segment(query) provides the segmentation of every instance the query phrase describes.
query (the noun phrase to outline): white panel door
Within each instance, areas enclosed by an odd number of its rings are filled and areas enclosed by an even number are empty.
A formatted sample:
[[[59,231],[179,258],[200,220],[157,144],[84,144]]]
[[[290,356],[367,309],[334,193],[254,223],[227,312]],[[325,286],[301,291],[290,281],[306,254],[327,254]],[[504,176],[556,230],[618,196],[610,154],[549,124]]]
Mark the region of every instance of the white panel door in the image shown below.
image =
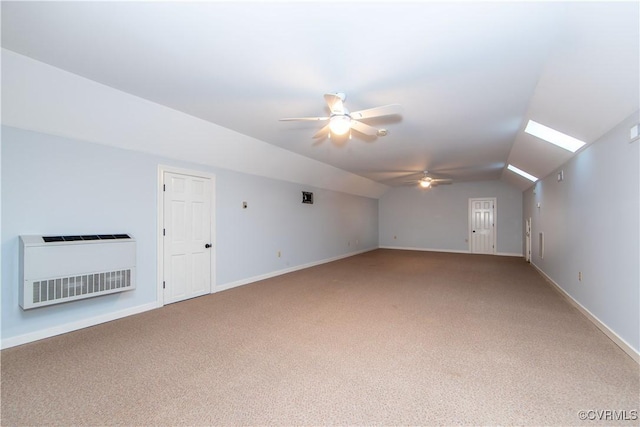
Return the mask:
[[[495,225],[494,221],[495,211],[495,199],[490,198],[488,199],[470,199],[470,245],[472,253],[487,254],[495,254]]]
[[[527,218],[525,224],[525,259],[527,262],[531,262],[531,218]]]
[[[164,268],[163,276],[164,288],[164,303],[167,304],[211,293],[211,268],[212,252],[211,229],[212,217],[211,213],[212,185],[210,178],[164,172],[164,222],[163,226]]]

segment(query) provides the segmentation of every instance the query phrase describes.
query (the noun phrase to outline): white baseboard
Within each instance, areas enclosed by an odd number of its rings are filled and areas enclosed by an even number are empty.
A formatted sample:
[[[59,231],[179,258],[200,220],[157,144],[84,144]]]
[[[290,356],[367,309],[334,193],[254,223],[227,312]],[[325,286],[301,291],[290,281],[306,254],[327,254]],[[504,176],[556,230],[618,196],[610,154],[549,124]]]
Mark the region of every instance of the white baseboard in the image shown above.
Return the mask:
[[[381,246],[378,248],[383,249],[403,250],[418,251],[436,252],[453,253],[463,253],[468,254],[471,253],[467,250],[450,250],[446,249],[424,248],[409,247],[387,246]]]
[[[543,277],[548,282],[552,285],[552,287],[572,305],[576,308],[610,339],[617,345],[635,361],[640,364],[640,354],[623,339],[612,330],[604,323],[576,300],[542,270],[537,266],[532,263],[531,264]]]
[[[458,253],[471,254],[471,252],[467,250],[451,250],[447,249],[425,248],[408,247],[388,246],[380,246],[380,249],[409,250],[416,251],[441,252],[448,253]],[[502,256],[523,257],[523,253],[511,253],[499,252],[493,255]]]
[[[9,338],[2,339],[1,344],[2,349],[8,348],[55,336],[104,323],[158,308],[157,302],[153,302],[123,310],[77,321],[21,335]]]
[[[378,249],[376,246],[371,248],[365,249],[330,258],[321,260],[284,269],[232,282],[217,286],[215,288],[214,292],[219,292],[258,281],[267,279],[292,272],[331,262]]]
[[[495,254],[498,256],[502,256],[517,257],[521,257],[521,259],[524,255],[521,253],[509,253],[499,252]]]

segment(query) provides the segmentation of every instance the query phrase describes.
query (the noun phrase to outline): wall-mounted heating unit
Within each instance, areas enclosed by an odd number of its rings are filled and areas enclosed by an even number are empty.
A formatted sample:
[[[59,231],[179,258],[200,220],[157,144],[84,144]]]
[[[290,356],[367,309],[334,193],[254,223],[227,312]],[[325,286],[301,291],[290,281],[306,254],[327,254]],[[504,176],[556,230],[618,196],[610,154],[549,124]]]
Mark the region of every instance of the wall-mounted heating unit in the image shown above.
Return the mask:
[[[105,235],[58,236],[20,236],[19,271],[19,303],[24,310],[65,302],[135,289],[136,242],[128,234],[107,234]]]

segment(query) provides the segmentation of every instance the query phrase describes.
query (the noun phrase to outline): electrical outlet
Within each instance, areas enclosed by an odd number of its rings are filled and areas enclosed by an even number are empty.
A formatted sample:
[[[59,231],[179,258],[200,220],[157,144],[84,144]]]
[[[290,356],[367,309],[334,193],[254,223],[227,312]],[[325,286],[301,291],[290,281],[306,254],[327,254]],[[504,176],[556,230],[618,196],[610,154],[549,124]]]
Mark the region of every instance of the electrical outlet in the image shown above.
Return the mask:
[[[581,281],[582,281],[582,273],[580,270],[578,273],[578,280]]]
[[[246,201],[243,201],[242,207],[244,208],[242,209],[247,209],[248,205]]]
[[[277,251],[277,257],[280,258],[281,256],[281,251]]]
[[[394,240],[397,239],[397,236],[394,235],[393,239],[394,237]]]

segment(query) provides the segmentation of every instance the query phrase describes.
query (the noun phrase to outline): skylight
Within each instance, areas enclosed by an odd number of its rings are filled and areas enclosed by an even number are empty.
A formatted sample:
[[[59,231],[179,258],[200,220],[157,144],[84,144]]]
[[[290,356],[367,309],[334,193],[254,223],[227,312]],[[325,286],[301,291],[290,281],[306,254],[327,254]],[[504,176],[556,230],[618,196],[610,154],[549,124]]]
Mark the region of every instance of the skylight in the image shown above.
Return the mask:
[[[506,168],[517,174],[533,182],[537,182],[538,178],[514,166],[510,164]]]
[[[526,128],[525,127],[525,132],[549,142],[569,151],[575,152],[586,144],[586,143],[563,133],[538,123],[530,119]]]

